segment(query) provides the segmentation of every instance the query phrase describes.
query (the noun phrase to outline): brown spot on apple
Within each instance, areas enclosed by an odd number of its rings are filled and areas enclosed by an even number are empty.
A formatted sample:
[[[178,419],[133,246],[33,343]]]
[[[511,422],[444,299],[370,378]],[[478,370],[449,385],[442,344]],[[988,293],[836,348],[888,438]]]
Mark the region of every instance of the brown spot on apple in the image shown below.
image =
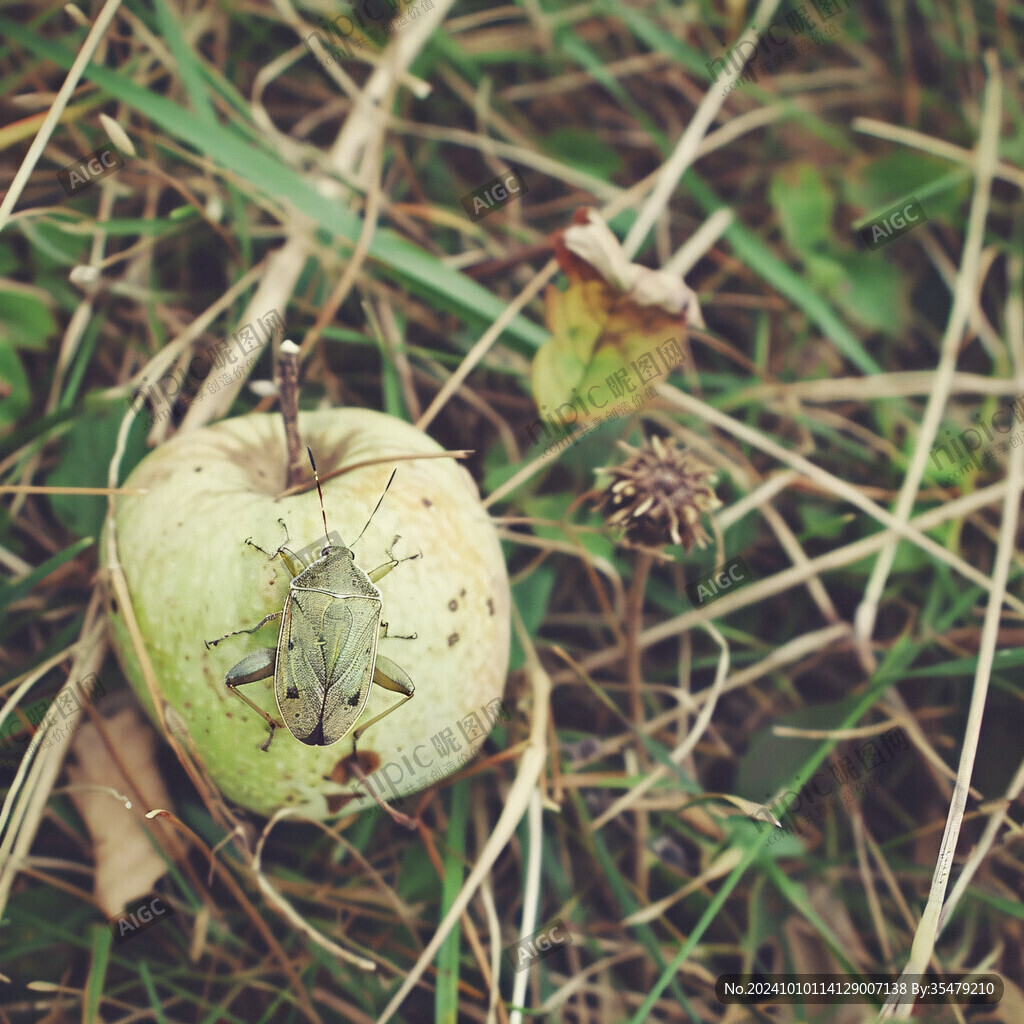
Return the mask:
[[[336,814],[355,798],[355,794],[331,794],[326,796],[326,802],[330,815]]]
[[[351,770],[352,755],[348,755],[336,763],[329,776],[324,777],[341,785],[348,783],[354,775]],[[382,763],[379,755],[371,751],[357,751],[356,756],[360,768],[366,776],[372,775]]]

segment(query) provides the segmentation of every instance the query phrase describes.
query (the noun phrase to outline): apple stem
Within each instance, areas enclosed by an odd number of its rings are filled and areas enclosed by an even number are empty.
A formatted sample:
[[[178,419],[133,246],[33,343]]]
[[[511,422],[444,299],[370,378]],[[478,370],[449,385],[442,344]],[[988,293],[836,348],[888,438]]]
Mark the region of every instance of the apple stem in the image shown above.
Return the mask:
[[[298,407],[299,347],[289,340],[285,340],[279,348],[278,377],[279,408],[283,419],[287,451],[287,488],[302,484],[306,480],[302,455],[302,445],[298,429]]]

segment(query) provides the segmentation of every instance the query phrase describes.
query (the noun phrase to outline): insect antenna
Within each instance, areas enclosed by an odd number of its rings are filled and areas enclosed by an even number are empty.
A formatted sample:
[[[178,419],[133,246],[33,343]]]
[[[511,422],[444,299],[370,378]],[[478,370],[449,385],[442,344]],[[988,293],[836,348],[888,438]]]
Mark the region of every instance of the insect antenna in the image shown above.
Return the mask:
[[[329,547],[331,543],[328,533],[322,490],[311,449],[307,444],[307,451],[314,474],[315,479],[318,492],[323,521],[325,534],[325,541]]]
[[[326,542],[330,546],[330,540],[327,527],[322,490],[311,449],[307,444],[307,451],[313,471],[318,491],[324,527]],[[360,533],[350,547],[354,547],[369,525],[384,499],[397,471],[397,466],[393,471],[374,509]]]
[[[380,506],[390,487],[397,469],[397,466],[393,471],[374,509],[360,533],[351,546],[353,548],[366,530]]]

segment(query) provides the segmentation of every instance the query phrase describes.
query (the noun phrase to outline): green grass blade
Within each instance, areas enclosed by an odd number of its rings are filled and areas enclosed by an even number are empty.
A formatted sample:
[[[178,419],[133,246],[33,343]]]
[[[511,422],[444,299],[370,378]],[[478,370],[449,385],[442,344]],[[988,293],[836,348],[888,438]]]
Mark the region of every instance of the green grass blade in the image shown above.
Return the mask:
[[[442,921],[455,901],[462,887],[465,865],[465,847],[469,789],[468,780],[462,779],[451,788],[452,799],[447,838],[447,850],[444,861],[444,876],[440,914]],[[458,1024],[459,995],[458,986],[460,968],[459,953],[461,938],[461,926],[457,921],[437,953],[437,982],[435,992],[435,1024]]]

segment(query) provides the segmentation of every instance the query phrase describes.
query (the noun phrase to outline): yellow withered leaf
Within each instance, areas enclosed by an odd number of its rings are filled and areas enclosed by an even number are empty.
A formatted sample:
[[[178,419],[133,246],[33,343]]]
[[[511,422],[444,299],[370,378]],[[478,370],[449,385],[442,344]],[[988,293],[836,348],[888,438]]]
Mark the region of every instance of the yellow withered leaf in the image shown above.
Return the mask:
[[[550,285],[546,292],[546,321],[552,336],[536,353],[531,373],[534,396],[543,419],[556,429],[640,407],[651,394],[650,390],[683,360],[683,341],[687,325],[704,326],[697,299],[679,276],[666,271],[655,271],[628,261],[613,234],[594,210],[578,209],[572,226],[554,235],[555,254],[569,281],[566,291]]]

